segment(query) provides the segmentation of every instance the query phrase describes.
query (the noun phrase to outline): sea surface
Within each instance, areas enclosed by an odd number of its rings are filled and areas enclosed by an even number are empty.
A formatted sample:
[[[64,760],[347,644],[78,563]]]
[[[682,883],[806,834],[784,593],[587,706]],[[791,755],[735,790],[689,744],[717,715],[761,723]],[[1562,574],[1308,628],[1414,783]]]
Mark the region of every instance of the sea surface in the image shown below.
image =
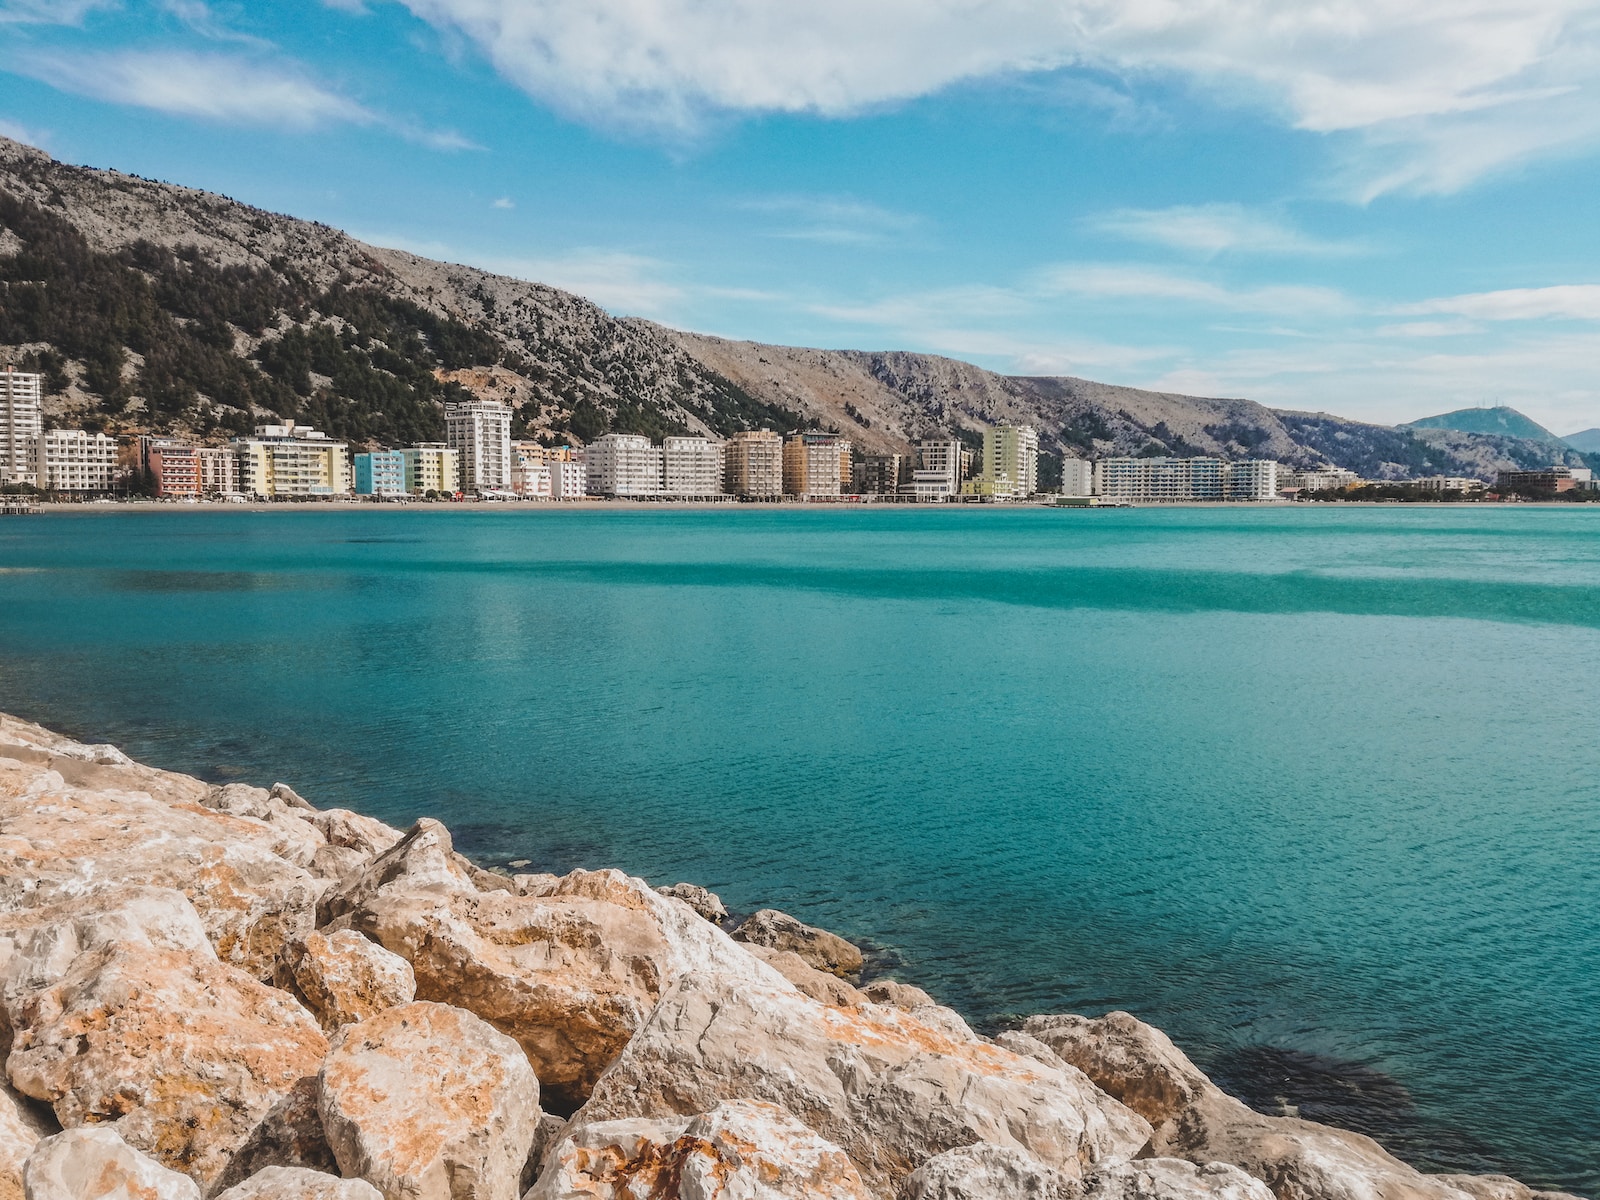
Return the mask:
[[[743,911],[772,905],[867,943],[873,970],[918,983],[990,1032],[1031,1012],[1128,1010],[1164,1029],[1208,1071],[1256,1105],[1360,1127],[1425,1169],[1509,1172],[1534,1184],[1596,1195],[1600,1165],[1600,511],[1574,508],[1313,507],[1109,510],[827,508],[66,512],[0,520],[0,708],[213,780],[288,781],[317,804],[355,807],[400,825],[427,813],[450,823],[460,848],[491,865],[527,858],[535,871],[616,864],[657,884],[695,880]]]

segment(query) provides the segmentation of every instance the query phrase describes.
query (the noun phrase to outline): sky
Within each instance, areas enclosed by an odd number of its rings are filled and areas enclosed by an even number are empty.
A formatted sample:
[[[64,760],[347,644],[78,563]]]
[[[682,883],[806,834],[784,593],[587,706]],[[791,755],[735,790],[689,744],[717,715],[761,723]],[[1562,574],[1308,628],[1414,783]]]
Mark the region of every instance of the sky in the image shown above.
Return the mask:
[[[1600,422],[1600,0],[935,0],[0,0],[0,131],[70,161],[193,186],[345,229],[361,239],[573,289],[615,312],[718,335],[788,344],[936,352],[1015,374],[1060,374],[1395,423],[1459,407],[1509,403],[1562,435]]]

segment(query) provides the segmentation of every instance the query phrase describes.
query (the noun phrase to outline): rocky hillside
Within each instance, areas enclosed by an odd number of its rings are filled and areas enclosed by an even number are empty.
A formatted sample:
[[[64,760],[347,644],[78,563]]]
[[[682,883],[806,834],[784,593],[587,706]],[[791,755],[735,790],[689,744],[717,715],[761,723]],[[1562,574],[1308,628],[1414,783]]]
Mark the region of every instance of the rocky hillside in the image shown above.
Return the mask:
[[[583,442],[611,429],[650,434],[809,426],[844,431],[867,451],[905,450],[918,437],[947,432],[976,443],[983,427],[1007,419],[1039,427],[1046,455],[1161,454],[1263,455],[1301,466],[1332,462],[1381,479],[1433,473],[1489,474],[1502,467],[1544,465],[1564,451],[1519,439],[1390,429],[1327,416],[1274,411],[1247,400],[1195,398],[1063,378],[1002,376],[961,362],[923,354],[815,350],[726,341],[611,316],[586,300],[555,289],[360,243],[334,229],[248,207],[227,198],[122,174],[65,165],[30,147],[0,138],[0,356],[48,376],[50,419],[114,432],[175,431],[218,440],[271,416],[307,421],[361,444],[392,444],[440,437],[443,402],[470,393],[511,403],[518,436]]]
[[[847,941],[768,909],[731,928],[716,896],[686,883],[658,891],[615,870],[512,876],[485,871],[454,852],[447,828],[424,818],[405,833],[348,810],[318,810],[286,786],[208,785],[0,714],[0,1199],[17,1200],[693,1200],[1560,1200],[1502,1176],[1422,1175],[1364,1137],[1293,1117],[1261,1115],[1221,1091],[1164,1035],[1127,1014],[1038,1016],[990,1040],[913,985],[884,979],[858,987],[862,955]]]

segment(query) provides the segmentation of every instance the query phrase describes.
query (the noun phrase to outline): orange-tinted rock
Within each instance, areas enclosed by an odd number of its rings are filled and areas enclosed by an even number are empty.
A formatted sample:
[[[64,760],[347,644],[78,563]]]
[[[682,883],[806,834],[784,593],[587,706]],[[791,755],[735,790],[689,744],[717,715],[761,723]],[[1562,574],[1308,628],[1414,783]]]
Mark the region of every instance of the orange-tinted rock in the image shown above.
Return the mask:
[[[290,970],[297,989],[324,1029],[330,1031],[372,1016],[385,1009],[413,1001],[417,991],[411,964],[352,929],[328,933],[314,932],[307,936]]]
[[[40,1142],[28,1160],[23,1174],[27,1200],[201,1200],[201,1191],[190,1177],[166,1168],[127,1145],[113,1128],[87,1127],[66,1131]]]
[[[840,976],[857,974],[861,969],[864,961],[860,950],[850,942],[830,932],[807,925],[795,918],[777,910],[765,909],[753,914],[738,926],[734,933],[735,940],[761,945],[777,950],[794,952],[816,969]]]
[[[343,1175],[367,1179],[389,1200],[516,1200],[519,1180],[540,1121],[539,1083],[517,1043],[465,1010],[442,1004],[418,1002],[389,1009],[336,1034],[322,1070],[320,1103],[324,1126]]]
[[[775,969],[804,994],[825,1004],[847,1006],[862,1002],[866,998],[856,989],[835,975],[815,969],[793,951],[772,949],[752,942],[745,949]]]
[[[381,1193],[366,1181],[358,1179],[344,1179],[334,1175],[296,1167],[269,1167],[219,1195],[215,1200],[382,1200]]]
[[[666,1200],[870,1200],[870,1195],[848,1156],[776,1105],[734,1100],[687,1121],[624,1120],[577,1125],[552,1152],[544,1173],[525,1200],[634,1200],[638,1197]]]
[[[22,1168],[29,1155],[40,1140],[59,1131],[59,1125],[0,1080],[0,1200],[23,1200]]]

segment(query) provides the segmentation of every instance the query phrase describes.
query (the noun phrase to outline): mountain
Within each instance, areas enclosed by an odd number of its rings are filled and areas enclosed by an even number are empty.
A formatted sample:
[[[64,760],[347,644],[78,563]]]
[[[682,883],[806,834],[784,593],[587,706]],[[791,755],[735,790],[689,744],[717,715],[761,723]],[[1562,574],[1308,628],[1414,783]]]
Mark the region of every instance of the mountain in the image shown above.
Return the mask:
[[[1560,444],[1563,440],[1512,407],[1501,406],[1462,409],[1405,423],[1401,428],[1417,430],[1445,430],[1473,434],[1489,435]]]
[[[724,340],[612,315],[582,298],[553,288],[362,243],[325,225],[274,214],[220,196],[115,172],[67,165],[20,143],[0,138],[0,357],[46,375],[48,419],[118,433],[158,431],[219,440],[271,417],[301,420],[363,446],[439,439],[444,402],[472,394],[510,403],[516,436],[583,443],[611,429],[658,436],[679,431],[724,435],[738,429],[812,427],[844,431],[867,452],[904,451],[918,438],[944,432],[975,443],[990,424],[1018,420],[1038,427],[1047,465],[1058,455],[1158,454],[1272,457],[1297,466],[1334,463],[1378,479],[1435,473],[1490,475],[1505,467],[1549,465],[1551,444],[1521,438],[1361,424],[1333,416],[1273,410],[1245,399],[1192,397],[1059,377],[1004,376],[952,359],[916,353],[819,350]]]
[[[1591,428],[1567,436],[1561,440],[1569,447],[1585,454],[1600,455],[1600,428]]]

